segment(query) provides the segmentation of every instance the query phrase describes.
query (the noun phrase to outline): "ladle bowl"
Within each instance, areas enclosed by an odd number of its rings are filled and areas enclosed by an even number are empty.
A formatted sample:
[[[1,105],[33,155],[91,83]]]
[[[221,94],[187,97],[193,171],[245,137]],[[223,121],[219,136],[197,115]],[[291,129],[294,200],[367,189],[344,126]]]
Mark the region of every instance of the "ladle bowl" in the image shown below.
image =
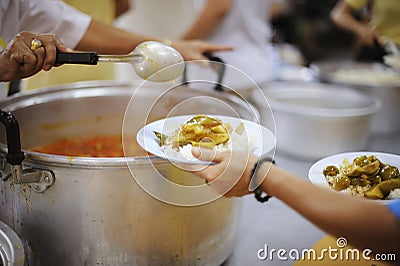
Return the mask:
[[[97,65],[98,62],[116,62],[131,63],[136,73],[140,78],[156,82],[165,82],[173,80],[180,76],[184,70],[183,57],[176,49],[160,42],[149,41],[139,44],[131,53],[124,55],[99,55],[95,52],[90,52],[68,53],[57,52],[56,59],[56,64],[76,64]]]
[[[145,42],[137,46],[132,53],[141,55],[143,59],[139,61],[136,61],[133,65],[135,71],[137,75],[143,79],[158,82],[164,82],[172,80],[177,78],[182,74],[184,69],[183,58],[179,52],[170,46],[165,45],[161,43],[152,41],[150,42]]]

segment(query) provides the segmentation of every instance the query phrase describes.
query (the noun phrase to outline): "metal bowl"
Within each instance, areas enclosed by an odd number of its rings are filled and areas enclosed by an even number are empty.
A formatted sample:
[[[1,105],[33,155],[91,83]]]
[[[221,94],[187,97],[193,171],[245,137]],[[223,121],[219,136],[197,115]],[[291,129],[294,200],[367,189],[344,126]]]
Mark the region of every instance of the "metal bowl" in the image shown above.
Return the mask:
[[[7,225],[4,222],[0,221],[0,265],[13,265],[15,266],[20,265],[24,265],[25,255],[23,245],[21,240],[15,232]]]
[[[322,61],[311,64],[310,68],[314,77],[322,82],[344,86],[357,89],[375,96],[379,98],[382,104],[380,111],[373,115],[370,127],[370,131],[376,135],[394,135],[400,133],[400,109],[399,98],[400,100],[400,73],[384,65],[377,63],[364,63],[348,61]]]
[[[279,85],[272,85],[270,89],[262,90],[270,106],[275,120],[277,141],[277,152],[282,152],[301,159],[312,160],[340,152],[364,149],[367,145],[369,134],[368,129],[372,115],[380,109],[380,102],[377,98],[355,90],[343,87],[320,84],[290,83],[283,83]],[[261,97],[253,97],[261,114],[261,122],[269,126],[272,122],[264,118],[263,114],[268,113],[265,103],[260,101]]]

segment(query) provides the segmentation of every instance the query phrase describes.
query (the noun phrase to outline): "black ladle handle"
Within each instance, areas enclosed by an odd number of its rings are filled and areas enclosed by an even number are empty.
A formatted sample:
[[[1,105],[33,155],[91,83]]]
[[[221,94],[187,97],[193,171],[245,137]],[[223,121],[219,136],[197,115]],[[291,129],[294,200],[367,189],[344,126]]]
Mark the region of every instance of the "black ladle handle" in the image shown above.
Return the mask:
[[[6,156],[6,160],[9,164],[14,165],[20,165],[24,159],[24,155],[21,149],[20,136],[19,126],[17,121],[11,112],[5,112],[0,110],[0,122],[4,125],[6,130],[7,144],[8,152]]]
[[[93,65],[97,65],[99,56],[96,52],[78,52],[70,53],[58,52],[57,50],[56,57],[56,64],[76,64]]]

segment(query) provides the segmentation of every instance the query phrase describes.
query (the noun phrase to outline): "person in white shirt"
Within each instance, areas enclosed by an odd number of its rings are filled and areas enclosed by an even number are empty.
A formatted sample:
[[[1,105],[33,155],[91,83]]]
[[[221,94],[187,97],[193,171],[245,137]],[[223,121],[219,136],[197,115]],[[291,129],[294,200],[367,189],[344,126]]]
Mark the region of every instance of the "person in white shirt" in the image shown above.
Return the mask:
[[[192,26],[183,34],[182,39],[203,39],[213,43],[224,44],[228,44],[234,46],[234,51],[227,53],[223,51],[213,54],[219,57],[226,63],[243,72],[251,78],[256,84],[260,85],[275,79],[275,72],[277,59],[277,55],[274,51],[270,42],[272,34],[269,21],[270,9],[274,1],[268,0],[255,0],[251,1],[241,0],[206,0],[202,9]],[[241,75],[233,68],[227,68],[223,83],[244,93],[247,88],[255,85],[248,79]]]
[[[130,52],[141,42],[152,40],[159,41],[163,40],[125,31],[95,20],[61,1],[57,0],[1,0],[0,5],[0,45],[3,50],[0,54],[0,69],[1,81],[7,81],[28,76],[37,73],[39,65],[42,63],[39,69],[48,70],[54,65],[56,50],[65,51],[66,47],[83,51],[94,51],[104,54],[126,54]],[[168,43],[180,52],[185,60],[205,59],[203,53],[221,50],[229,50],[233,48],[225,45],[217,45],[197,40],[192,41],[176,41]],[[29,50],[33,38],[40,41],[45,45],[36,51]],[[10,67],[7,63],[14,60],[25,67],[17,69]],[[36,57],[37,62],[34,62],[34,67],[24,65],[32,65],[32,56]],[[14,37],[22,31],[27,31],[20,36]],[[20,60],[16,60],[18,53]],[[21,42],[25,42],[25,47]],[[41,34],[35,32],[46,33]]]

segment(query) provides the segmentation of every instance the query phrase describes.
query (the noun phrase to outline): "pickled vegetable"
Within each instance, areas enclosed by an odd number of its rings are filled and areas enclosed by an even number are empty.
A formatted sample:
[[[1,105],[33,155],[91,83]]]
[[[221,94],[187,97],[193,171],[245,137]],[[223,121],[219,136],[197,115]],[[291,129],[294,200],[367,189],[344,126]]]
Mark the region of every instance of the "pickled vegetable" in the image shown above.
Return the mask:
[[[386,180],[376,185],[371,189],[365,193],[365,196],[369,198],[376,199],[382,199],[388,196],[391,191],[395,189],[400,188],[400,178],[396,178],[392,179]]]
[[[339,176],[335,178],[335,180],[333,188],[338,191],[339,191],[343,190],[350,186],[350,178],[346,176]]]
[[[191,118],[187,123],[183,124],[171,135],[167,137],[160,133],[154,132],[156,136],[159,140],[160,146],[167,145],[172,145],[173,148],[177,149],[185,145],[190,144],[194,146],[198,146],[211,149],[218,145],[227,143],[229,141],[232,128],[229,124],[225,124],[219,119],[204,115],[198,115]]]
[[[366,192],[365,193],[365,197],[372,199],[383,199],[384,197],[384,195],[380,189],[378,185],[375,186],[371,189]]]
[[[395,178],[399,176],[399,171],[397,167],[389,165],[384,165],[381,169],[379,174],[383,180],[386,180]]]
[[[324,176],[335,176],[339,174],[339,170],[336,166],[330,165],[326,167],[325,168],[323,171]]]
[[[161,146],[165,145],[165,142],[167,138],[168,137],[163,134],[159,132],[153,131],[154,135],[155,134],[159,141],[159,145]]]
[[[363,175],[361,174],[374,175],[380,170],[380,161],[374,156],[365,157],[367,156],[363,156],[356,158],[351,165],[343,169],[345,175],[352,177],[357,177]]]
[[[396,179],[391,179],[383,181],[381,183],[377,185],[386,196],[390,193],[390,191],[395,189],[400,188],[400,178],[394,178]]]

